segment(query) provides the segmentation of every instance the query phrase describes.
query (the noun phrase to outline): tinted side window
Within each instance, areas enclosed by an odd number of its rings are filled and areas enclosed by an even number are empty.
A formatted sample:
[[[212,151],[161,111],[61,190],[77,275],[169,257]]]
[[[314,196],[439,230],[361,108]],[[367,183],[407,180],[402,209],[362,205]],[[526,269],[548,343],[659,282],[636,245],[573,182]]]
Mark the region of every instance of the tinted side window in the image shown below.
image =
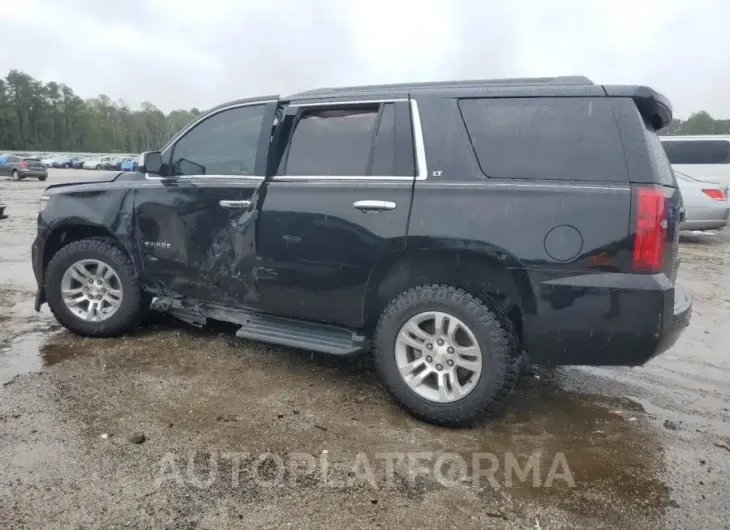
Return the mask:
[[[396,175],[395,168],[395,105],[391,103],[383,105],[382,111],[375,138],[371,165],[369,174],[375,176],[389,176]]]
[[[305,111],[301,114],[295,127],[289,147],[284,174],[303,176],[364,176],[368,174],[368,169],[378,113],[378,106],[365,108],[329,109],[316,109]]]
[[[173,175],[254,175],[257,149],[266,105],[256,105],[225,110],[204,120],[184,135],[174,146],[171,161],[171,171]]]
[[[487,177],[592,181],[629,181],[622,144],[609,101],[605,98],[504,98],[500,99],[461,99],[459,105],[481,169]]]
[[[662,144],[671,164],[721,164],[730,163],[730,142],[723,140],[696,140],[698,141],[663,140]]]

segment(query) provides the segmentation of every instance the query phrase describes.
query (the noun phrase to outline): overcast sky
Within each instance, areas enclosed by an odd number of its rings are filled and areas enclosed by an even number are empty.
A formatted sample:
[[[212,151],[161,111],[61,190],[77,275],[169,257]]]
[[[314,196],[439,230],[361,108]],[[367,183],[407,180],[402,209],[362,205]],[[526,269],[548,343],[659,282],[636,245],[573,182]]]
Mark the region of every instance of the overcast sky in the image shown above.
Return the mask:
[[[730,0],[275,0],[0,0],[2,39],[0,47],[0,76],[15,67],[47,82],[53,80],[66,83],[84,98],[102,93],[136,107],[146,99],[164,110],[196,107],[204,109],[227,100],[253,95],[286,94],[320,86],[451,79],[584,74],[603,84],[647,84],[669,95],[680,118],[695,110],[706,109],[716,117],[730,118]]]

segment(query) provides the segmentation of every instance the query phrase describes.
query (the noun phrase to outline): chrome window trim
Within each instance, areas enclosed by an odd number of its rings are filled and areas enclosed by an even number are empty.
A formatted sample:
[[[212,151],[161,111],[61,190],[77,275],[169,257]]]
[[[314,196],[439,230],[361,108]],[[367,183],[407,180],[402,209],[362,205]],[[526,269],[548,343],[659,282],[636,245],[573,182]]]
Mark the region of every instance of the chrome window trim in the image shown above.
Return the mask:
[[[146,173],[144,179],[152,181],[175,181],[180,180],[203,179],[214,179],[218,180],[222,179],[241,180],[245,180],[262,181],[266,178],[262,176],[238,175],[224,175],[212,174],[208,175],[204,174],[179,176],[175,177],[153,177]]]
[[[315,101],[304,103],[292,103],[288,105],[291,107],[310,107],[333,106],[363,105],[402,102],[408,101],[408,98],[398,98],[394,99],[380,99],[341,101]]]
[[[416,180],[426,180],[428,177],[427,161],[425,151],[425,145],[421,119],[417,101],[411,98],[410,103],[413,127],[414,146],[416,157],[417,173]]]
[[[304,181],[407,181],[412,182],[415,177],[397,176],[355,176],[325,175],[319,176],[297,175],[295,176],[276,176],[271,179],[274,181],[281,182]]]
[[[325,105],[357,105],[379,103],[377,104],[410,101],[411,116],[412,122],[414,147],[416,159],[416,173],[415,180],[420,181],[428,179],[428,173],[422,127],[417,101],[413,99],[398,99],[368,100],[344,101],[317,103],[295,104],[289,105],[297,107],[317,107]],[[413,181],[415,177],[407,176],[350,176],[328,175],[282,175],[272,177],[272,181],[313,181],[317,180],[336,181]]]
[[[260,100],[262,101],[249,102],[234,104],[218,109],[202,116],[187,126],[171,139],[161,150],[162,153],[174,144],[191,130],[204,121],[218,114],[232,109],[269,104],[278,100]],[[197,175],[174,177],[152,177],[149,173],[145,173],[145,179],[154,181],[167,180],[175,180],[191,178],[210,178],[212,175]],[[247,179],[254,178],[253,176],[217,175],[214,178],[245,178]],[[254,177],[262,180],[266,177],[259,176]]]

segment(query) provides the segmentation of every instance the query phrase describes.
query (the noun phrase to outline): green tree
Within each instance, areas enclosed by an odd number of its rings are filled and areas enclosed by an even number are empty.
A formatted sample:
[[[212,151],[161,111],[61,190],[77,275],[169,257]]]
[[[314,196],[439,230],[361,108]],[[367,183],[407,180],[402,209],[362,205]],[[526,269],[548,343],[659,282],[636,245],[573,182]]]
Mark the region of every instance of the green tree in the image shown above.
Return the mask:
[[[662,130],[662,134],[673,135],[711,135],[715,134],[722,135],[730,135],[730,120],[715,120],[707,111],[699,111],[690,115],[688,119],[684,121],[675,119],[666,129]]]
[[[0,79],[0,150],[29,150],[130,153],[159,148],[172,136],[200,114],[199,109],[175,110],[166,115],[150,102],[144,102],[139,110],[132,110],[124,100],[113,101],[109,96],[103,94],[83,101],[69,86],[52,81],[44,84],[22,71],[11,70],[4,79]]]

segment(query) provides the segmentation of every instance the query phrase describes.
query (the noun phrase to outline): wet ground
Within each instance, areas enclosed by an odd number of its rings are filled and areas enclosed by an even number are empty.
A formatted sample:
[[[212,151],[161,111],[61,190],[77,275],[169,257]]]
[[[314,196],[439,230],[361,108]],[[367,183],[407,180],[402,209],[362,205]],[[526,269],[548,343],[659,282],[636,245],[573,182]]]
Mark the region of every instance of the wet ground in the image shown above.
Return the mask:
[[[730,361],[730,231],[713,235],[689,235],[683,239],[680,278],[694,297],[693,323],[673,349],[640,369],[563,369],[522,380],[506,414],[480,427],[463,430],[440,429],[417,422],[396,408],[377,383],[368,359],[337,359],[235,339],[225,329],[200,331],[161,318],[125,338],[102,340],[81,339],[61,330],[45,309],[38,315],[32,309],[34,283],[29,261],[38,199],[45,184],[91,178],[93,171],[52,170],[47,183],[0,181],[8,216],[0,222],[0,527],[116,527],[225,528],[229,527],[446,528],[728,528],[730,517]]]

